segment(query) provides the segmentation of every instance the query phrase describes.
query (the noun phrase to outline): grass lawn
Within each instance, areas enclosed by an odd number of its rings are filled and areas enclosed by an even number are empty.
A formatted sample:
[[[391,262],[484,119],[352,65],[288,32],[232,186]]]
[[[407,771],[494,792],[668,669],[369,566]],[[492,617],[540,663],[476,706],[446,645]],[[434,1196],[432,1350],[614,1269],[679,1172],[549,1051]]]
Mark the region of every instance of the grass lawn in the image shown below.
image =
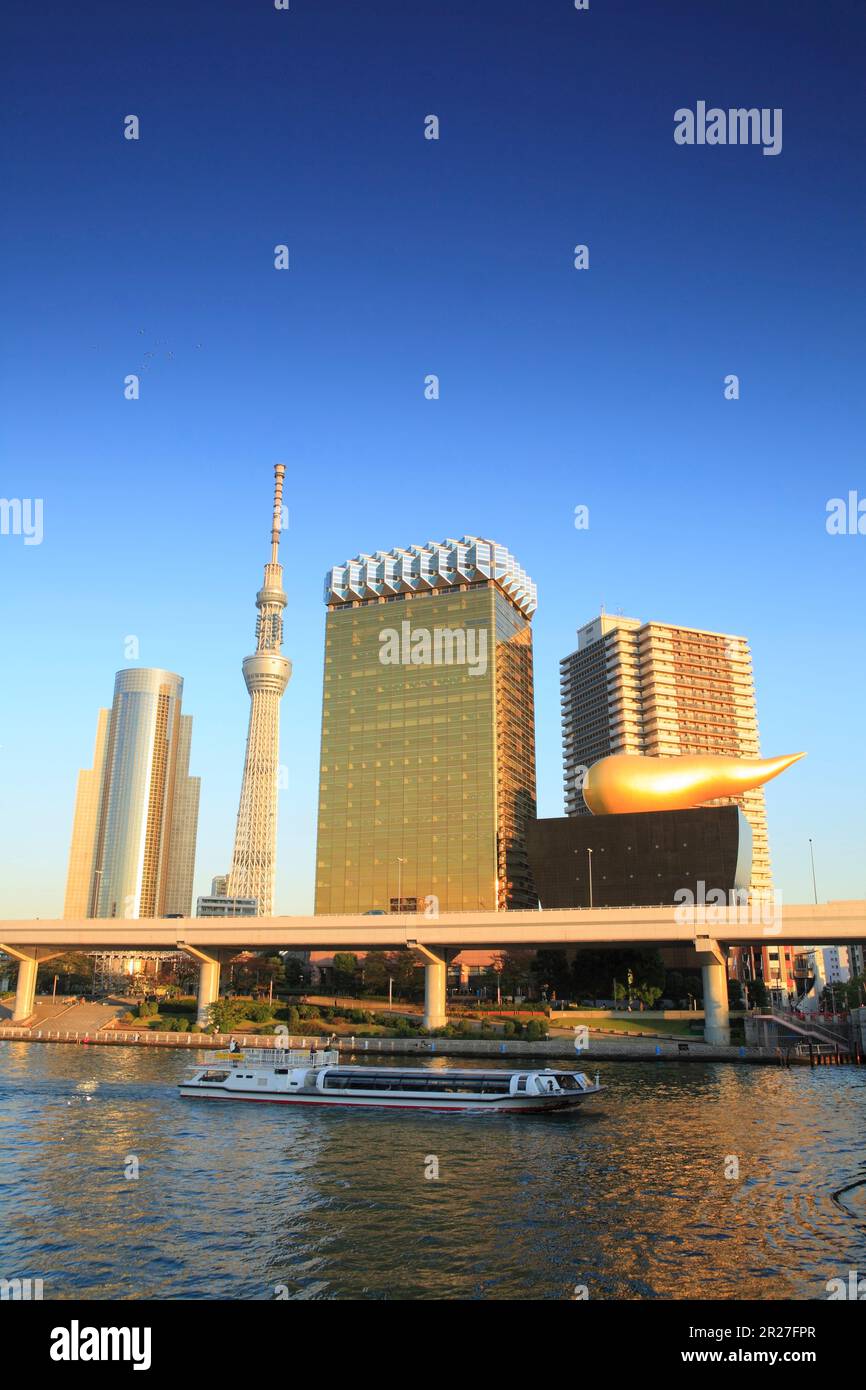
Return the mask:
[[[598,1025],[588,1024],[591,1032],[597,1032],[603,1035],[613,1033],[624,1036],[634,1036],[642,1033],[646,1036],[701,1041],[702,1033],[690,1031],[690,1020],[640,1020],[640,1014],[625,1017],[600,1020]],[[742,1024],[740,1020],[731,1020],[731,1040],[734,1045],[743,1042],[744,1034]],[[565,1028],[562,1032],[571,1032],[572,1028]],[[552,1035],[555,1030],[555,1024],[551,1029]]]
[[[590,1022],[590,1031],[613,1032],[628,1035],[642,1034],[653,1036],[682,1038],[699,1037],[699,1034],[691,1032],[689,1020],[647,1020],[641,1021],[639,1016],[603,1019],[595,1028]]]

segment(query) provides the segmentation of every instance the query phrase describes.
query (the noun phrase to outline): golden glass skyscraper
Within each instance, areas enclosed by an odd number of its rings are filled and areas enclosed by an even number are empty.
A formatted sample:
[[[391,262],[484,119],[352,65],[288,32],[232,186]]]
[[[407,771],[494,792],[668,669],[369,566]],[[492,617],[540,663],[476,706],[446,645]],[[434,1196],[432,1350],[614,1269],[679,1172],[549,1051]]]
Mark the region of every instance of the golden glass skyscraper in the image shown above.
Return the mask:
[[[395,908],[450,911],[536,906],[523,843],[523,826],[535,812],[535,756],[531,618],[536,606],[535,586],[505,547],[475,536],[360,556],[331,570],[325,584],[327,606],[316,883],[316,913],[354,913]]]
[[[99,711],[93,769],[82,770],[79,777],[64,910],[64,918],[116,917],[129,918],[190,915],[199,801],[200,778],[188,776],[192,718],[181,714],[182,677],[162,669],[130,668],[117,672],[112,709]]]

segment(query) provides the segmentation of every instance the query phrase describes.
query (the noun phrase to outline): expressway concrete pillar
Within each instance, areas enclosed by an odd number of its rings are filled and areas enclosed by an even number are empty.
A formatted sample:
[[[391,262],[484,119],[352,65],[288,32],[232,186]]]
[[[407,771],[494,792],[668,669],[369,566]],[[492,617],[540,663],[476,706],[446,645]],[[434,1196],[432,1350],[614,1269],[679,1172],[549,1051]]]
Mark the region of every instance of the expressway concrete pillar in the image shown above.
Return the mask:
[[[218,1000],[219,994],[220,972],[220,961],[202,960],[200,964],[197,1000],[196,1024],[200,1028],[206,1026],[210,1022],[209,1007]]]
[[[38,962],[35,958],[28,958],[22,957],[19,962],[15,1004],[12,1019],[13,1024],[22,1022],[33,1014],[35,1005],[35,994],[38,969]]]
[[[730,1045],[730,1029],[727,984],[727,969],[725,956],[716,941],[704,938],[696,940],[698,958],[702,971],[705,1020],[704,1027],[704,1039],[708,1044]]]
[[[21,1024],[34,1013],[36,985],[39,965],[58,956],[60,952],[37,947],[13,946],[0,942],[0,949],[19,962],[15,1003],[12,1019],[13,1024]]]
[[[179,942],[179,948],[199,960],[199,976],[197,998],[196,1026],[200,1029],[208,1025],[210,1021],[209,1011],[210,1005],[216,1002],[219,997],[221,960],[224,953],[219,948],[207,950]]]
[[[413,942],[406,943],[423,957],[425,972],[425,992],[424,1027],[429,1030],[445,1027],[447,1022],[446,1007],[446,989],[448,954],[446,950],[432,948]]]

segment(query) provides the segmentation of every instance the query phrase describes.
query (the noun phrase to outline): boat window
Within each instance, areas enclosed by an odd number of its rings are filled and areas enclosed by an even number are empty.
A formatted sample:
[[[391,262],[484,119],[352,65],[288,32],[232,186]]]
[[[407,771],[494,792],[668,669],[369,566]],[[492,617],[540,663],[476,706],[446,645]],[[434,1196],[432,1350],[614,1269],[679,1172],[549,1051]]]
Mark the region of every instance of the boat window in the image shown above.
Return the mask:
[[[517,1081],[516,1090],[519,1092],[526,1092],[528,1078],[525,1076],[520,1076]]]
[[[201,1075],[200,1080],[203,1083],[217,1083],[224,1082],[230,1074],[226,1071],[207,1071]]]
[[[561,1089],[566,1090],[571,1090],[580,1089],[574,1075],[570,1074],[557,1074],[556,1079]]]
[[[465,1075],[442,1076],[437,1074],[421,1075],[378,1072],[371,1068],[359,1073],[330,1071],[325,1075],[324,1088],[331,1090],[346,1090],[370,1092],[389,1092],[446,1095],[506,1095],[510,1093],[511,1074]],[[517,1088],[526,1091],[528,1077],[521,1077]]]
[[[289,1068],[275,1068],[273,1072],[277,1075],[289,1075]]]

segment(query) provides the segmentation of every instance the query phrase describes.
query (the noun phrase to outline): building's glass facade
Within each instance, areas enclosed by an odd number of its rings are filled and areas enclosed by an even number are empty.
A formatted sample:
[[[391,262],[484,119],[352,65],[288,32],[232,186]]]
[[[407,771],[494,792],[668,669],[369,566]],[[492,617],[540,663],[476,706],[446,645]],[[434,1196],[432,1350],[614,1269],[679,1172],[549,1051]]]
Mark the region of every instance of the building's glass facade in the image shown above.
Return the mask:
[[[131,668],[117,673],[111,714],[100,713],[94,769],[82,772],[75,815],[65,911],[65,917],[117,917],[132,918],[190,914],[199,798],[199,779],[188,776],[192,720],[181,713],[183,682],[179,676],[159,669]]]
[[[433,590],[332,603],[327,614],[316,885],[316,913],[355,913],[396,908],[398,898],[443,911],[536,906],[522,842],[522,828],[535,809],[535,761],[530,620],[492,578]]]

